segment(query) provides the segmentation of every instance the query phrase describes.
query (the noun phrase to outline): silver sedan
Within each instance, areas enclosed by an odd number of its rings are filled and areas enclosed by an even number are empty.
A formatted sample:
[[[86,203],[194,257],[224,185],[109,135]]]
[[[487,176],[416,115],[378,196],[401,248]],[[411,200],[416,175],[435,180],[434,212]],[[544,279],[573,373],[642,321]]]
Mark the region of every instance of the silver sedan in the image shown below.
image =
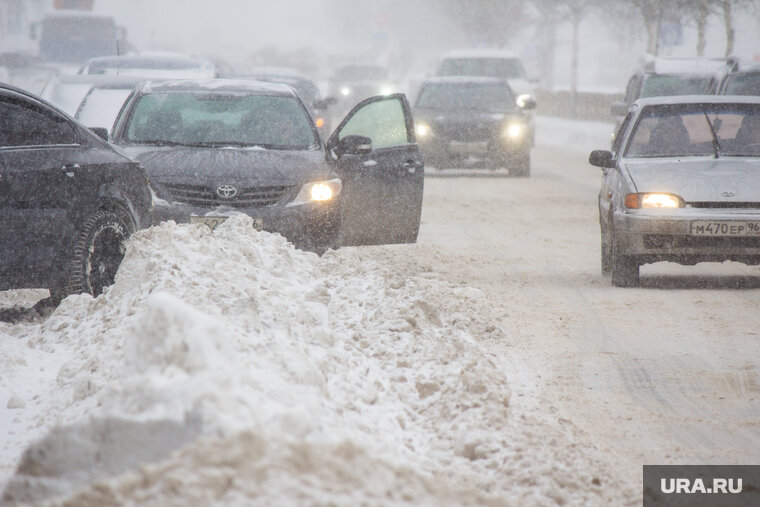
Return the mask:
[[[760,264],[760,97],[714,96],[686,96],[678,97],[640,99],[633,104],[621,125],[611,150],[596,150],[591,153],[588,162],[603,169],[599,203],[602,273],[611,275],[614,286],[639,286],[639,267],[649,262],[668,261],[691,265],[700,262],[720,262],[728,260],[752,264]]]

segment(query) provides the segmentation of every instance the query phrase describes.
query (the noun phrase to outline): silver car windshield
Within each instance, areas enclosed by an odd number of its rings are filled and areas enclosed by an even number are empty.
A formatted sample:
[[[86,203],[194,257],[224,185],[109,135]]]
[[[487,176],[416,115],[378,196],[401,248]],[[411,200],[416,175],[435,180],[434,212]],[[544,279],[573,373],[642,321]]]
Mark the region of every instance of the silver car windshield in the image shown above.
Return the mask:
[[[157,92],[143,95],[135,107],[126,127],[126,137],[129,142],[141,144],[200,146],[238,146],[290,150],[303,150],[312,149],[319,146],[319,141],[312,122],[300,101],[296,97],[224,93],[194,92]]]
[[[645,108],[639,118],[629,139],[625,154],[629,157],[726,156],[760,157],[760,106],[747,104],[711,104],[701,105],[689,104],[688,107],[680,106],[658,106]]]

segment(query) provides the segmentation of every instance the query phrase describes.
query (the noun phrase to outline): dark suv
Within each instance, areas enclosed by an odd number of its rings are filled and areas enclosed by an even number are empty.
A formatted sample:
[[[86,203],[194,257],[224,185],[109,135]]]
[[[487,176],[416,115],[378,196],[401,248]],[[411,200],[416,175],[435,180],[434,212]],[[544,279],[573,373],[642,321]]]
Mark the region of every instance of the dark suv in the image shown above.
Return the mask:
[[[531,122],[525,111],[535,108],[535,101],[528,96],[518,103],[510,86],[506,80],[488,77],[451,76],[427,79],[421,86],[414,110],[418,143],[427,163],[440,169],[446,168],[471,166],[495,168],[508,167],[511,175],[526,177],[530,174]]]
[[[149,223],[152,204],[152,195],[145,171],[139,164],[122,155],[100,137],[42,99],[14,87],[0,84],[0,231],[0,290],[27,288],[49,288],[54,302],[71,293],[100,294],[105,286],[111,284],[123,256],[126,240],[133,231]]]

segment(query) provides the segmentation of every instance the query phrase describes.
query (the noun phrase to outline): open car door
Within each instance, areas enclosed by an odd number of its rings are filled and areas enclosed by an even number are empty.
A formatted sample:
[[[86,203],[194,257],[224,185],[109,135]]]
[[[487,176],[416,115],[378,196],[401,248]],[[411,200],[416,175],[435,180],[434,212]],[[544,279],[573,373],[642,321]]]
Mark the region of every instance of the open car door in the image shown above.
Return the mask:
[[[371,97],[359,103],[340,124],[327,142],[328,157],[343,183],[342,197],[343,221],[341,246],[371,245],[415,242],[419,230],[424,180],[424,166],[416,141],[410,106],[404,94]]]

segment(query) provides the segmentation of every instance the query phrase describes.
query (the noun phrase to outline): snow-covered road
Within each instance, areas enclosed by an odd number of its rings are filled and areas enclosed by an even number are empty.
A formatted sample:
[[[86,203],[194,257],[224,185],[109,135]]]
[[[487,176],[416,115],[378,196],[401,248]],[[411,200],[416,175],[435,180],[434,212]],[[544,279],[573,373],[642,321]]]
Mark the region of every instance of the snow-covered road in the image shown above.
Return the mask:
[[[282,504],[286,502],[408,504],[639,504],[641,464],[760,463],[760,311],[760,268],[734,264],[682,267],[665,264],[642,268],[642,289],[615,289],[600,273],[596,196],[600,173],[586,163],[589,148],[606,146],[610,126],[539,118],[531,179],[513,179],[489,172],[432,171],[426,181],[421,233],[417,245],[343,249],[320,258],[294,251],[271,235],[244,232],[246,225],[233,223],[214,234],[184,225],[147,231],[134,242],[116,285],[103,298],[71,297],[46,321],[0,325],[0,486],[9,501],[68,496],[72,504]],[[34,300],[35,293],[0,293],[0,306]],[[48,435],[46,441],[20,456],[32,440]]]

